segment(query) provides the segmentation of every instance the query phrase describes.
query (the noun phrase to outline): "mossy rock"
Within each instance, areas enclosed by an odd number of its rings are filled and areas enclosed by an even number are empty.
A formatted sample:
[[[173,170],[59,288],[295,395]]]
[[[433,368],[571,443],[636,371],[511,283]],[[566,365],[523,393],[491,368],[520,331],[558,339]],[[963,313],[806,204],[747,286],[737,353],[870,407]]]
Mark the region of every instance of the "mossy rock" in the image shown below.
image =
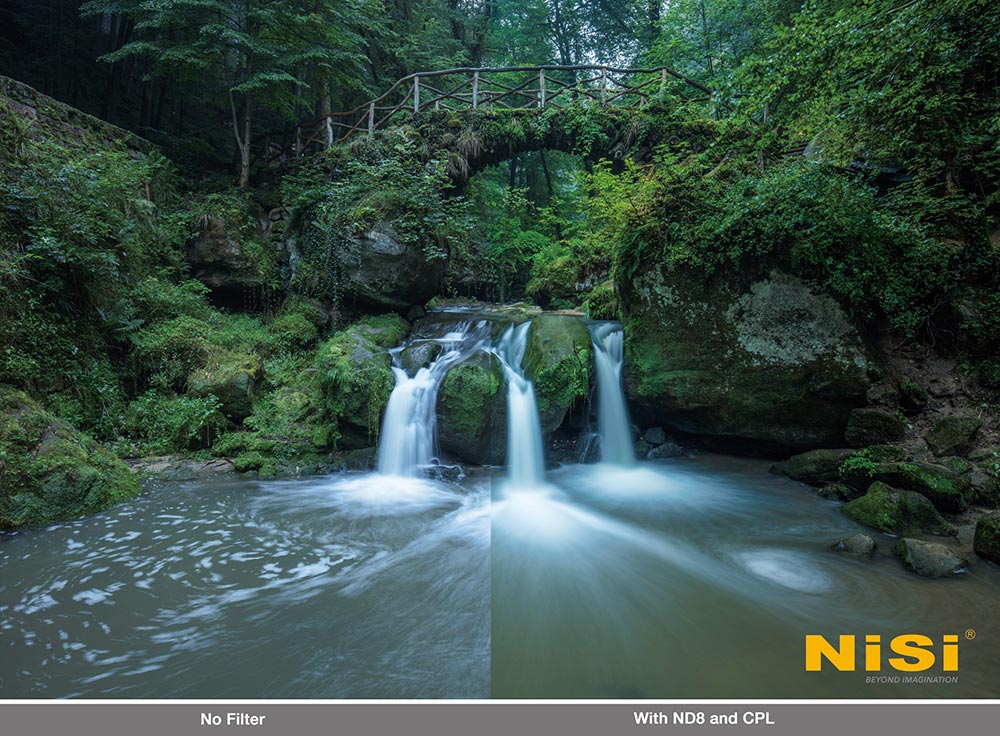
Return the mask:
[[[872,445],[888,444],[900,439],[906,434],[907,424],[905,418],[896,411],[876,408],[854,409],[850,415],[845,433],[846,440],[852,447],[864,447]]]
[[[981,425],[979,418],[972,415],[947,415],[937,422],[932,429],[924,436],[928,445],[937,456],[964,454],[969,448]]]
[[[772,473],[781,474],[801,482],[816,485],[831,483],[840,479],[840,467],[844,459],[855,452],[849,449],[818,449],[795,455],[785,461],[773,464],[770,469]]]
[[[922,576],[935,578],[952,576],[964,572],[968,561],[943,544],[926,542],[914,539],[904,538],[897,541],[893,549],[894,554],[901,559],[904,567]]]
[[[843,483],[833,483],[820,487],[817,494],[824,498],[844,502],[853,500],[864,495],[864,492]]]
[[[239,423],[252,413],[255,389],[263,376],[262,364],[256,356],[241,354],[226,354],[210,361],[203,367],[194,371],[189,375],[187,383],[187,394],[196,397],[214,396],[219,399],[222,413],[231,421]]]
[[[873,478],[895,487],[918,492],[930,500],[938,510],[951,512],[962,512],[972,503],[975,494],[968,479],[940,465],[921,462],[896,462],[877,465]]]
[[[544,314],[532,318],[523,364],[525,374],[535,385],[540,421],[543,435],[548,436],[560,426],[573,403],[587,396],[590,381],[591,345],[590,335],[580,317],[570,315]]]
[[[941,535],[953,535],[956,529],[944,519],[929,500],[916,492],[896,489],[878,481],[870,487],[865,495],[847,503],[842,507],[841,511],[859,523],[889,534],[902,535],[922,532]]]
[[[978,555],[1000,565],[1000,511],[982,517],[977,521],[973,543],[973,548]]]
[[[278,318],[293,315],[301,315],[318,329],[323,327],[329,322],[329,311],[319,300],[299,295],[291,295],[284,300],[277,314]]]
[[[99,512],[136,495],[140,490],[137,480],[124,463],[89,437],[47,411],[24,393],[6,386],[0,386],[0,529],[16,529],[37,526]]]
[[[443,451],[465,461],[478,464],[500,465],[504,462],[506,451],[506,385],[502,367],[496,357],[486,354],[478,354],[447,372],[439,392],[437,409],[439,445]]]
[[[842,446],[850,410],[863,404],[874,366],[853,324],[839,304],[808,281],[777,271],[748,284],[729,274],[708,275],[692,269],[662,267],[651,264],[632,279],[618,282],[626,352],[626,389],[639,420],[698,435],[756,440],[804,449]]]

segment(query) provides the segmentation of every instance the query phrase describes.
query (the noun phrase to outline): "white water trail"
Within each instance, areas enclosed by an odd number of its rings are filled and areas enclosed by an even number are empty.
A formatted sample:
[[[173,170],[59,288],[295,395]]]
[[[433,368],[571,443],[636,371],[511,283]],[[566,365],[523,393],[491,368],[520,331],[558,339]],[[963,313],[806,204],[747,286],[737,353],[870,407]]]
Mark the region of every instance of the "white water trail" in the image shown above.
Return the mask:
[[[425,339],[442,345],[442,353],[427,366],[419,368],[411,378],[400,362],[403,346],[392,351],[395,386],[390,396],[384,417],[377,456],[376,470],[383,476],[417,477],[422,467],[428,466],[437,453],[437,428],[436,405],[439,389],[448,370],[479,350],[485,348],[489,332],[487,323],[481,320],[476,323],[462,322],[442,337]]]
[[[545,463],[541,429],[534,386],[525,376],[522,366],[531,323],[525,322],[507,328],[494,351],[500,360],[506,376],[508,388],[508,418],[507,423],[508,445],[508,476],[511,489],[525,490],[544,487]]]
[[[591,325],[590,329],[594,350],[598,384],[598,426],[602,462],[618,466],[629,467],[636,464],[630,423],[624,397],[621,378],[623,363],[623,330],[620,324],[613,322],[604,322]]]

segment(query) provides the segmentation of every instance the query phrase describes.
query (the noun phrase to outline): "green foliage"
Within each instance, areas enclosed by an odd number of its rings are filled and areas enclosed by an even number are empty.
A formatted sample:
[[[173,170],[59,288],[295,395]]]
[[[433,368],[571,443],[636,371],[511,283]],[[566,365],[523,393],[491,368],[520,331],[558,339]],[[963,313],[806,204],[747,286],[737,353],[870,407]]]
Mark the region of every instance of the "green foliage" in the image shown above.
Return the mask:
[[[227,420],[220,412],[221,404],[215,396],[208,396],[199,398],[161,393],[151,389],[138,397],[129,404],[124,417],[124,430],[131,439],[118,448],[121,452],[143,456],[172,454],[210,446],[214,437],[226,428]]]

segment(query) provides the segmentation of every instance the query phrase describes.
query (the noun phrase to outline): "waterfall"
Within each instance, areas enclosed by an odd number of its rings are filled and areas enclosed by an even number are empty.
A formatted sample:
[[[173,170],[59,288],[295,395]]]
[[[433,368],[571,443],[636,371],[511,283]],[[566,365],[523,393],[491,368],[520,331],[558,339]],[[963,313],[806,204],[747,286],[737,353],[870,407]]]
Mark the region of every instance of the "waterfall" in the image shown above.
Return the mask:
[[[507,426],[508,448],[507,458],[509,479],[512,487],[519,489],[537,488],[544,485],[544,474],[545,466],[541,427],[533,383],[524,376],[522,364],[527,344],[530,322],[509,326],[500,339],[494,351],[500,360],[506,376],[508,388],[508,417]]]
[[[411,477],[418,475],[422,466],[428,465],[437,453],[436,406],[438,391],[448,370],[478,350],[485,348],[489,333],[487,323],[481,320],[477,323],[463,322],[441,337],[416,340],[392,350],[395,385],[388,402],[383,422],[377,457],[376,469],[380,475]],[[420,367],[411,378],[402,364],[401,358],[404,348],[418,342],[436,342],[442,346],[441,353],[428,366]]]
[[[598,387],[598,425],[602,462],[620,466],[633,466],[635,462],[631,428],[625,403],[621,380],[623,361],[623,330],[620,324],[613,322],[591,324],[590,329],[594,350]]]

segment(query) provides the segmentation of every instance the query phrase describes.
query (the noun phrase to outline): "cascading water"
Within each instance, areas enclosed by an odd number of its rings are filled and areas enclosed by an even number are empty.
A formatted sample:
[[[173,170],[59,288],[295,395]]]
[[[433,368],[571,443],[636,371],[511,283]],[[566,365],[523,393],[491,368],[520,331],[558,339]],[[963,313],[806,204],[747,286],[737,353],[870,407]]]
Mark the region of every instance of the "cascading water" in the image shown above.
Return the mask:
[[[620,466],[634,466],[635,458],[630,425],[622,387],[621,377],[623,362],[623,330],[620,324],[613,322],[591,324],[590,329],[594,350],[598,384],[598,426],[602,462]]]
[[[387,476],[414,477],[433,459],[437,451],[436,416],[436,402],[439,389],[448,370],[488,344],[489,328],[487,321],[481,320],[475,323],[463,321],[441,337],[417,339],[392,351],[395,386],[387,404],[378,450],[376,467],[379,474]],[[427,366],[419,368],[411,378],[401,362],[403,349],[418,342],[435,342],[442,346],[441,354]]]
[[[537,488],[544,485],[544,454],[540,422],[533,383],[525,375],[522,368],[531,322],[525,322],[519,325],[511,325],[503,334],[494,350],[501,362],[506,376],[508,388],[508,458],[508,475],[511,487],[515,489]]]

